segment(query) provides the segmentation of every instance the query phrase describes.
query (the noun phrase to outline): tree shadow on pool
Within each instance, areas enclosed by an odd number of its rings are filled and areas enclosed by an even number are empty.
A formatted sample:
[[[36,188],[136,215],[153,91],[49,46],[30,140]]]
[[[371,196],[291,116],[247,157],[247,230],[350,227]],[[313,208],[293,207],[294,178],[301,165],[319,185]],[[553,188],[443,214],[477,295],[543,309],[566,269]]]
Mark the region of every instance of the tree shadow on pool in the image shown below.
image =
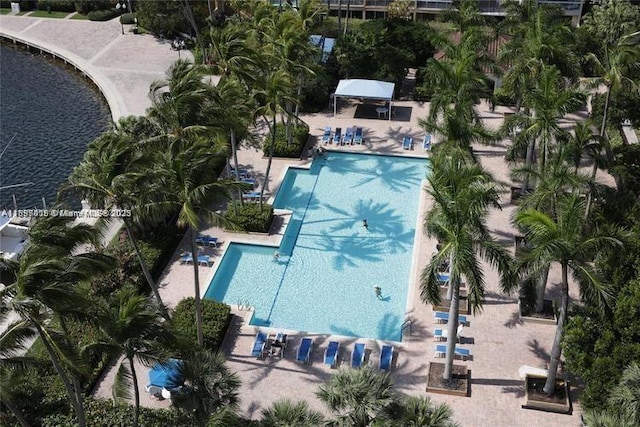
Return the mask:
[[[378,325],[375,337],[363,337],[364,338],[390,340],[397,340],[400,336],[401,320],[400,316],[390,313],[386,313],[378,323]],[[356,332],[347,325],[331,324],[330,329],[332,334],[356,337],[362,337],[362,333],[363,332]],[[395,337],[393,338],[379,338],[381,337]]]
[[[353,162],[336,161],[338,162],[327,161],[324,166],[329,168],[333,172],[341,175],[357,173],[363,176],[356,186],[369,184],[373,180],[379,180],[386,187],[394,191],[411,188],[422,181],[426,174],[426,167],[424,167],[424,173],[417,173],[414,165],[399,166],[392,157],[378,156],[373,156],[370,160],[374,162],[373,166],[370,166]]]

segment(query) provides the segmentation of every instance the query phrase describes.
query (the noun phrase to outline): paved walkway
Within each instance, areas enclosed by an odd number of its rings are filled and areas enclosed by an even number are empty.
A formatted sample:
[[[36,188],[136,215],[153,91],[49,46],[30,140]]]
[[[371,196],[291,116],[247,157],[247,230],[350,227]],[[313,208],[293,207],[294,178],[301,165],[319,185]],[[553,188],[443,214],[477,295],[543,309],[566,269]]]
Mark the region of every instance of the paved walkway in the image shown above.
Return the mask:
[[[471,371],[471,396],[465,398],[428,394],[434,401],[448,403],[454,411],[454,419],[464,426],[523,427],[542,425],[579,426],[579,407],[575,404],[573,415],[560,415],[522,409],[524,398],[523,382],[518,376],[519,366],[545,367],[553,339],[554,326],[524,323],[518,319],[516,297],[503,295],[499,290],[497,273],[485,263],[487,295],[483,311],[471,319],[465,334],[472,342],[473,360],[464,363]],[[171,51],[168,44],[149,36],[121,35],[118,21],[102,23],[1,16],[0,33],[21,37],[71,56],[104,81],[118,110],[118,115],[142,114],[149,103],[146,95],[150,83],[163,75],[164,71],[177,57],[177,52]],[[347,350],[355,340],[349,337],[316,335],[316,349],[308,366],[296,364],[291,360],[301,335],[296,331],[291,331],[290,349],[283,359],[255,360],[247,355],[257,329],[247,323],[251,312],[236,307],[232,331],[226,338],[224,346],[230,368],[242,379],[240,411],[247,417],[258,418],[262,410],[280,398],[306,399],[312,408],[328,413],[315,396],[315,391],[333,372],[321,364],[321,357],[327,341],[338,339]],[[410,299],[406,316],[413,320],[413,328],[400,343],[396,343],[392,374],[400,392],[411,395],[424,395],[428,362],[434,361],[432,332],[434,327],[432,308],[420,302],[417,287],[419,276],[435,247],[435,242],[424,235],[421,228],[423,215],[431,205],[424,192],[421,197],[419,224],[412,261]],[[316,143],[326,125],[347,127],[356,124],[365,128],[366,145],[329,148],[333,149],[406,155],[399,145],[403,135],[410,135],[419,141],[423,134],[417,121],[428,113],[428,104],[401,101],[394,120],[353,119],[357,108],[354,104],[344,104],[336,118],[329,113],[304,115]],[[178,264],[179,253],[188,246],[184,240],[160,280],[161,294],[165,303],[173,307],[182,298],[193,295],[192,267]],[[231,241],[259,241],[276,246],[284,227],[279,227],[269,236],[234,234],[214,227],[203,231],[222,239],[222,245],[208,250],[216,265]],[[512,247],[514,231],[510,219],[514,211],[505,189],[502,200],[502,210],[490,213],[488,224],[494,235],[508,247]],[[504,160],[505,144],[494,147],[476,147],[481,162],[507,189],[510,183],[509,170]],[[240,150],[240,162],[260,179],[264,177],[266,161],[260,152],[251,147]],[[276,160],[271,171],[270,194],[274,194],[288,165],[307,164],[306,160]],[[491,112],[485,103],[479,108],[488,127],[498,127],[502,121],[504,108]],[[115,370],[110,369],[98,386],[94,395],[109,398]],[[200,267],[201,293],[205,292],[216,268]],[[369,363],[376,364],[381,342],[365,341],[371,350],[367,357]],[[560,281],[559,270],[550,271],[549,295],[556,294]],[[143,395],[141,404],[151,407],[168,407],[170,402],[152,400]],[[147,367],[137,366],[141,391],[147,381]],[[349,351],[344,351],[340,358],[340,365],[348,365]],[[569,127],[578,116],[568,117],[564,125]],[[410,155],[424,156],[419,146]],[[572,288],[572,297],[577,298],[577,291]],[[601,176],[610,185],[610,177]]]
[[[136,35],[130,32],[131,25],[124,25],[125,34],[122,34],[122,27],[118,19],[102,22],[64,19],[34,18],[27,16],[14,16],[0,15],[0,35],[24,42],[48,52],[53,52],[88,75],[100,88],[111,110],[113,120],[130,115],[143,115],[151,103],[147,95],[151,82],[163,78],[166,70],[178,57],[178,52],[170,49],[170,41],[159,39],[151,35]],[[183,51],[180,57],[193,58],[189,52]]]

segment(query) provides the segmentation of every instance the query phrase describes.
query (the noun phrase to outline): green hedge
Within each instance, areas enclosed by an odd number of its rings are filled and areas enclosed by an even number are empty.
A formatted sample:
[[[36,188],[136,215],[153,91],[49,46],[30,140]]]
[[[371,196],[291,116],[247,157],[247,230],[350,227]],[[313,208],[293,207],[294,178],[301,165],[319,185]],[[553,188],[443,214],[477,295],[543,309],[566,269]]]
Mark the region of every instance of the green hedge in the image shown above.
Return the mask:
[[[116,405],[110,400],[87,398],[84,402],[87,425],[96,427],[130,426],[133,420],[134,408],[132,405]],[[152,409],[144,407],[140,407],[139,422],[139,426],[152,427],[163,427],[167,426],[184,427],[189,427],[197,424],[190,414],[172,409]],[[78,425],[75,421],[75,417],[69,415],[53,414],[42,419],[41,427],[74,427]]]
[[[246,202],[242,204],[235,203],[228,206],[224,215],[226,219],[235,224],[243,231],[253,232],[268,233],[274,216],[274,211],[273,206],[265,203],[260,211],[260,203]]]
[[[37,8],[40,10],[48,10],[49,7],[51,11],[76,12],[75,0],[39,0],[37,3]]]
[[[89,12],[87,16],[89,20],[94,21],[107,21],[112,19],[118,16],[118,12],[112,9],[108,10],[96,10]]]
[[[226,304],[204,299],[201,301],[204,341],[204,347],[212,350],[217,351],[221,345],[230,322],[230,307]],[[193,297],[189,297],[180,301],[176,307],[172,316],[173,324],[178,333],[189,339],[193,339],[194,345],[197,341],[196,317],[195,312],[195,301]]]
[[[135,24],[135,15],[131,13],[126,13],[120,16],[120,23],[128,25]]]
[[[75,0],[75,7],[77,12],[81,14],[86,15],[91,11],[99,10],[108,9],[114,6],[113,1],[105,0]]]
[[[293,143],[289,144],[286,137],[286,127],[279,122],[276,126],[276,142],[274,150],[274,157],[299,158],[307,141],[309,133],[309,129],[307,125],[303,123],[300,123],[296,126],[292,128],[293,136]],[[272,141],[272,135],[270,131],[266,136],[263,145],[263,151],[265,156],[268,156]]]

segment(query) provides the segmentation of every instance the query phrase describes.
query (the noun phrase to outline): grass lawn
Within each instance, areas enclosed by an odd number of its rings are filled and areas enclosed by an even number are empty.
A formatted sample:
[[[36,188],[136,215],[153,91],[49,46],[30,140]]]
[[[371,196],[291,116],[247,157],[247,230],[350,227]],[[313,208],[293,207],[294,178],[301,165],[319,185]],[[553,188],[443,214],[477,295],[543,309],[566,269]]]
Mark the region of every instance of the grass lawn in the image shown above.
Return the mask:
[[[0,15],[3,15],[11,13],[11,8],[0,8]]]
[[[70,14],[70,12],[51,11],[50,13],[45,10],[39,10],[32,12],[29,16],[33,17],[46,18],[53,18],[62,19],[66,17],[66,16]]]
[[[79,13],[77,13],[70,18],[72,20],[88,20],[88,16],[87,15],[83,15]]]

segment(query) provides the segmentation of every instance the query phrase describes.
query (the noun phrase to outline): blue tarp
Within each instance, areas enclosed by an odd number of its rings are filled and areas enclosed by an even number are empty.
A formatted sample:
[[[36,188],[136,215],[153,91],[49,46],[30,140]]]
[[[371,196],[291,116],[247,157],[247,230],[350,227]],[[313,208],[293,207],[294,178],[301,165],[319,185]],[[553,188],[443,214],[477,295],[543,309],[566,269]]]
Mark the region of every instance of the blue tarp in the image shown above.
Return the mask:
[[[159,363],[153,366],[149,373],[149,381],[150,385],[168,389],[176,388],[183,385],[184,381],[184,377],[181,373],[181,369],[183,364],[182,360],[170,359],[163,363]]]

